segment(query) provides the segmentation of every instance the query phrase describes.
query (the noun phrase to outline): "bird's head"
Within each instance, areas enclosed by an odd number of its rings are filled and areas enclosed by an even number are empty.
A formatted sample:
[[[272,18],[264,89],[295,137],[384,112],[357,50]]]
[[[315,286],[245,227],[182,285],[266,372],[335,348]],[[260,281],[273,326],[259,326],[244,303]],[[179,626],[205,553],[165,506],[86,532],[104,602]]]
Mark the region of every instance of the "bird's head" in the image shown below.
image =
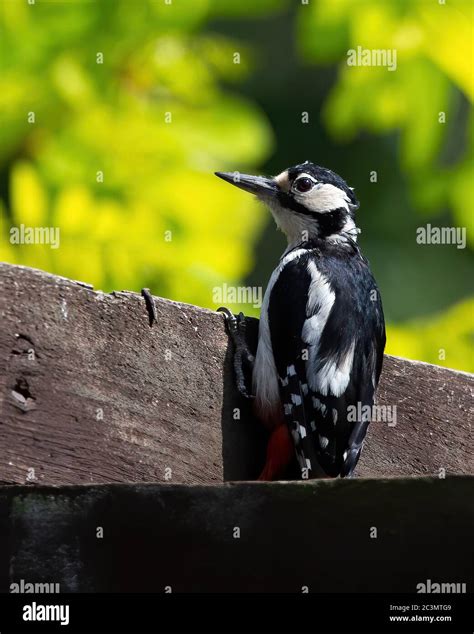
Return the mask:
[[[306,162],[287,169],[274,177],[253,176],[244,174],[216,172],[216,175],[242,189],[254,194],[269,206],[277,224],[287,236],[290,245],[316,238],[339,242],[356,241],[358,231],[355,224],[355,211],[359,205],[353,191],[340,176],[330,170],[306,161]]]

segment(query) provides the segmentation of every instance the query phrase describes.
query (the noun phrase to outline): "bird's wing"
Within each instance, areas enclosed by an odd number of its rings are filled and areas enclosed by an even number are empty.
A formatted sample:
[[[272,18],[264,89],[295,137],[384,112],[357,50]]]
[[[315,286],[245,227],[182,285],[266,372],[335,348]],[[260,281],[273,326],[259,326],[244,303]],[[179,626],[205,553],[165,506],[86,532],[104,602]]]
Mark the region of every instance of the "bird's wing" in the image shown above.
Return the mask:
[[[368,425],[376,387],[380,376],[385,342],[384,318],[378,291],[367,263],[360,255],[358,249],[350,250],[342,247],[328,256],[322,256],[315,250],[305,252],[292,260],[284,267],[274,285],[269,304],[269,324],[274,357],[280,384],[280,392],[286,420],[293,438],[300,467],[307,470],[308,475],[322,475],[321,471],[330,476],[351,475],[357,462]]]

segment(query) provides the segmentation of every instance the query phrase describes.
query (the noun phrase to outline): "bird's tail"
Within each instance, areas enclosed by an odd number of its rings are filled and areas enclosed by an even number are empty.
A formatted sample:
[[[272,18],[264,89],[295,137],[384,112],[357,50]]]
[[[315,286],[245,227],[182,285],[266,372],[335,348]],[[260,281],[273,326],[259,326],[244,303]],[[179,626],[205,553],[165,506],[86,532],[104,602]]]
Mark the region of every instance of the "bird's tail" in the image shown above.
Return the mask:
[[[356,424],[350,435],[348,444],[349,448],[341,470],[340,477],[351,477],[354,470],[358,462],[361,453],[368,426],[370,421],[361,421]]]

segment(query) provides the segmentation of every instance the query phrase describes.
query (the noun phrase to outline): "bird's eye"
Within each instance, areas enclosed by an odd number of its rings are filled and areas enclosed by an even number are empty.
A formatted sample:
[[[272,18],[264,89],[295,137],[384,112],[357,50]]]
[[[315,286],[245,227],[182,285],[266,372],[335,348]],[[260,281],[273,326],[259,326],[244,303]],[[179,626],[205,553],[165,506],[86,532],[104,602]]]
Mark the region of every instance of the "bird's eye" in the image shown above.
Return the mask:
[[[299,192],[308,192],[314,185],[315,184],[313,180],[307,177],[303,177],[297,180],[296,180],[294,184],[294,188]]]

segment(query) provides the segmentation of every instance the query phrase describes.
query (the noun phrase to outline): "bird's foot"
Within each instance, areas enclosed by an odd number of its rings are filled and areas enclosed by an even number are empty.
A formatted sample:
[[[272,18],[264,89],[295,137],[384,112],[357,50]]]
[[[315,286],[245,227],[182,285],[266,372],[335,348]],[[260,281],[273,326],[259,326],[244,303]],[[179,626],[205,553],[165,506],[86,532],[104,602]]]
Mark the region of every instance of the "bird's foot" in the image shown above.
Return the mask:
[[[221,307],[216,310],[224,315],[226,324],[227,330],[236,348],[245,344],[245,316],[241,311],[238,315],[234,315],[227,307]]]
[[[246,327],[245,316],[241,311],[237,316],[224,306],[216,309],[224,315],[227,329],[234,346],[234,355],[233,362],[237,388],[240,394],[249,400],[255,397],[247,387],[251,384],[253,369],[255,358],[251,353],[248,346],[245,335]]]

